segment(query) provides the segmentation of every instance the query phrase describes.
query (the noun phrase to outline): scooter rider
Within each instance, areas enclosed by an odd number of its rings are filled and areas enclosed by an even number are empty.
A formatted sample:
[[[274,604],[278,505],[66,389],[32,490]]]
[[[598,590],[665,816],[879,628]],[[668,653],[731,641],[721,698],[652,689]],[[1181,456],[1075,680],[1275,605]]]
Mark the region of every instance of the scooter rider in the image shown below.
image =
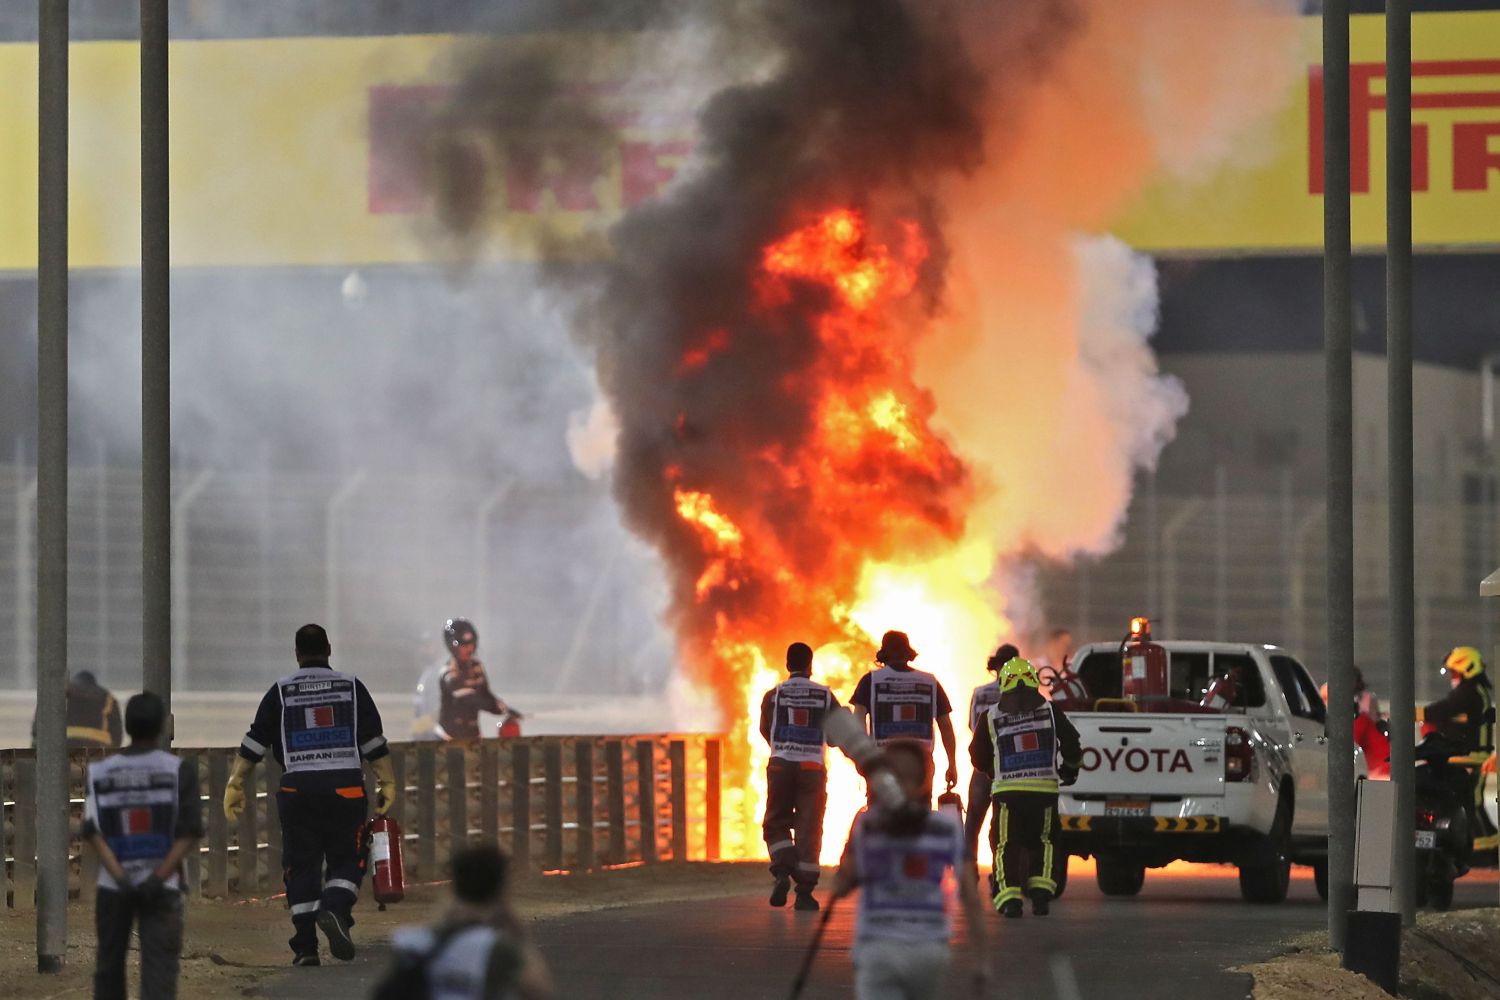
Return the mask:
[[[492,692],[483,666],[476,656],[478,639],[476,629],[470,621],[460,618],[447,620],[444,629],[444,641],[451,655],[439,681],[441,699],[438,719],[439,727],[447,739],[474,739],[480,737],[479,716],[482,711],[504,716],[511,710]]]
[[[905,632],[887,631],[874,660],[881,665],[862,676],[850,701],[858,720],[869,723],[869,732],[879,746],[883,746],[897,739],[913,739],[933,752],[933,729],[935,724],[949,762],[945,775],[946,786],[951,789],[957,782],[956,740],[951,719],[951,703],[940,682],[930,673],[914,669],[910,663],[918,656]]]
[[[820,908],[812,893],[820,877],[819,859],[828,787],[823,719],[839,703],[827,687],[810,679],[814,651],[805,643],[795,642],[786,650],[786,668],[791,676],[764,695],[760,708],[759,731],[772,748],[767,767],[767,797],[762,828],[775,881],[769,902],[772,907],[784,907],[791,882],[796,882],[796,910],[815,911]]]
[[[323,627],[309,623],[296,632],[295,649],[299,670],[276,681],[267,691],[240,746],[238,758],[224,794],[224,814],[233,823],[245,806],[244,780],[268,751],[285,770],[276,797],[281,828],[284,877],[294,931],[289,943],[294,953],[293,965],[319,965],[317,929],[323,930],[334,957],[350,961],[356,952],[349,930],[363,872],[359,856],[359,831],[367,816],[361,761],[369,762],[378,784],[377,815],[384,815],[395,801],[396,781],[378,710],[362,681],[330,668],[331,647]]]
[[[1453,649],[1445,660],[1444,670],[1452,687],[1448,695],[1422,709],[1418,718],[1436,729],[1443,736],[1462,748],[1462,759],[1454,759],[1467,779],[1463,791],[1471,829],[1478,837],[1491,834],[1480,797],[1482,786],[1478,772],[1494,751],[1494,728],[1495,720],[1494,693],[1480,652],[1475,647],[1461,646]]]
[[[998,703],[1000,695],[998,673],[1005,663],[1019,655],[1018,647],[1005,642],[987,659],[987,668],[996,678],[973,689],[969,709],[969,726],[972,738],[985,724],[989,709]],[[978,838],[990,803],[992,775],[976,766],[972,772],[968,790],[965,834],[970,857],[977,858]],[[998,831],[992,821],[990,828],[990,848],[993,853]]]
[[[999,835],[994,864],[997,885],[993,901],[996,910],[1006,917],[1021,917],[1023,893],[1031,899],[1034,915],[1047,915],[1056,887],[1051,836],[1056,822],[1059,786],[1071,785],[1077,779],[1082,757],[1078,732],[1061,708],[1043,698],[1037,673],[1029,662],[1018,657],[1006,662],[999,674],[1000,700],[987,714],[986,725],[976,732],[968,752],[976,768],[989,770],[994,776],[991,789]]]

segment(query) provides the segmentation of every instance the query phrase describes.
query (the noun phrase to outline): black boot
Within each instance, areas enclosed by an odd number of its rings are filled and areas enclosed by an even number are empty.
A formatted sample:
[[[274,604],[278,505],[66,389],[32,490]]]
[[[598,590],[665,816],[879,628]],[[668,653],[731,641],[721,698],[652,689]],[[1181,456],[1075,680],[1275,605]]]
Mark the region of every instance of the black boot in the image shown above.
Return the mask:
[[[1013,898],[1007,900],[1000,905],[998,912],[1003,916],[1007,918],[1018,918],[1022,917],[1024,913],[1022,900]]]
[[[770,906],[779,908],[785,906],[790,888],[790,879],[784,876],[776,879],[769,901]]]
[[[1045,916],[1049,914],[1050,904],[1053,894],[1042,888],[1034,888],[1028,894],[1032,904],[1032,913],[1037,916]]]
[[[798,888],[796,892],[796,897],[794,909],[798,911],[818,911],[820,908],[818,901],[814,898],[812,888],[804,889]]]

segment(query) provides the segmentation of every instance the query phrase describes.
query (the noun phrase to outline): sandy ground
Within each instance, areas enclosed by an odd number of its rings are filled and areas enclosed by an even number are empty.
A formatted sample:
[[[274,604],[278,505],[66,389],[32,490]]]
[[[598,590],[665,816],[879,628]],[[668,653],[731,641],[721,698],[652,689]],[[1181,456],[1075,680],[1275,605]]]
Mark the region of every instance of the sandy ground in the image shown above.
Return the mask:
[[[179,995],[190,1000],[239,997],[262,977],[289,968],[290,952],[285,941],[292,931],[282,897],[233,903],[200,901],[189,904]],[[641,903],[713,898],[765,890],[768,877],[763,863],[692,863],[629,868],[588,874],[533,876],[515,885],[515,907],[527,920],[541,920],[573,913]],[[70,907],[66,969],[59,975],[44,976],[35,972],[35,914],[6,911],[0,919],[0,994],[12,1000],[45,1000],[90,997],[94,952],[93,915],[90,908],[77,904]],[[385,941],[396,926],[430,920],[448,895],[443,883],[409,887],[407,899],[381,913],[365,898],[356,909],[356,942]],[[132,951],[129,975],[133,997],[138,987],[138,964]]]
[[[1419,914],[1418,925],[1403,934],[1400,996],[1417,1000],[1492,1000],[1500,995],[1500,911],[1494,908],[1438,914]],[[1243,968],[1255,978],[1254,1000],[1301,1000],[1310,996],[1335,1000],[1383,1000],[1389,995],[1363,976],[1341,969],[1339,956],[1327,949],[1327,935],[1320,932],[1291,940],[1289,953],[1267,962]]]

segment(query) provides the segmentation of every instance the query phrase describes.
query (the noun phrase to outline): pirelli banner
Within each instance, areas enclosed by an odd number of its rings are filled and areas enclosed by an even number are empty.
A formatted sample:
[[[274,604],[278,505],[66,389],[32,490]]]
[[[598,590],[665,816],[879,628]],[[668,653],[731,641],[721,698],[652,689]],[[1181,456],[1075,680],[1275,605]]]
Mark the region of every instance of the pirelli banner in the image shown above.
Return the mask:
[[[452,86],[453,37],[400,37],[177,42],[171,46],[173,257],[180,266],[279,266],[417,262],[429,259],[422,187],[413,177],[407,141],[412,124],[439,107]],[[1285,108],[1212,176],[1188,183],[1164,176],[1113,228],[1140,249],[1164,253],[1310,252],[1321,245],[1322,99],[1318,20],[1301,22],[1305,77],[1291,82]],[[1414,25],[1414,237],[1424,248],[1461,250],[1500,247],[1500,12],[1419,14]],[[664,111],[649,86],[620,84],[635,38],[623,36],[602,43],[579,90],[604,104],[619,127],[614,148],[567,154],[518,135],[504,162],[505,224],[523,237],[541,227],[586,235],[663,187],[690,153],[694,137],[690,115]],[[71,67],[72,259],[76,267],[133,267],[138,261],[139,124],[137,48],[133,43],[75,43]],[[0,43],[0,270],[34,268],[36,240],[36,47]],[[1384,107],[1383,21],[1355,18],[1352,73],[1353,219],[1357,247],[1383,243]],[[559,44],[556,37],[534,36],[503,43],[519,46]],[[519,238],[506,245],[523,249],[537,242]]]

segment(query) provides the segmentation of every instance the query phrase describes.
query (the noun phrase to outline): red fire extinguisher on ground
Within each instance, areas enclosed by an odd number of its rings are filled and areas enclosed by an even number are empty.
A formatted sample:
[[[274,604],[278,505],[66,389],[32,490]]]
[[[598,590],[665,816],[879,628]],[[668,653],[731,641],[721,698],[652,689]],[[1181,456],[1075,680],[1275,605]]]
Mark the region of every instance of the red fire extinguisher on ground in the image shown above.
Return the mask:
[[[399,902],[404,898],[404,866],[402,856],[402,834],[400,825],[395,819],[384,815],[375,817],[367,826],[366,839],[367,856],[375,899],[383,908],[385,904]]]
[[[1150,620],[1144,616],[1131,619],[1129,634],[1122,644],[1121,652],[1123,672],[1122,691],[1125,698],[1132,700],[1164,699],[1169,696],[1168,661],[1166,650],[1151,640]]]

